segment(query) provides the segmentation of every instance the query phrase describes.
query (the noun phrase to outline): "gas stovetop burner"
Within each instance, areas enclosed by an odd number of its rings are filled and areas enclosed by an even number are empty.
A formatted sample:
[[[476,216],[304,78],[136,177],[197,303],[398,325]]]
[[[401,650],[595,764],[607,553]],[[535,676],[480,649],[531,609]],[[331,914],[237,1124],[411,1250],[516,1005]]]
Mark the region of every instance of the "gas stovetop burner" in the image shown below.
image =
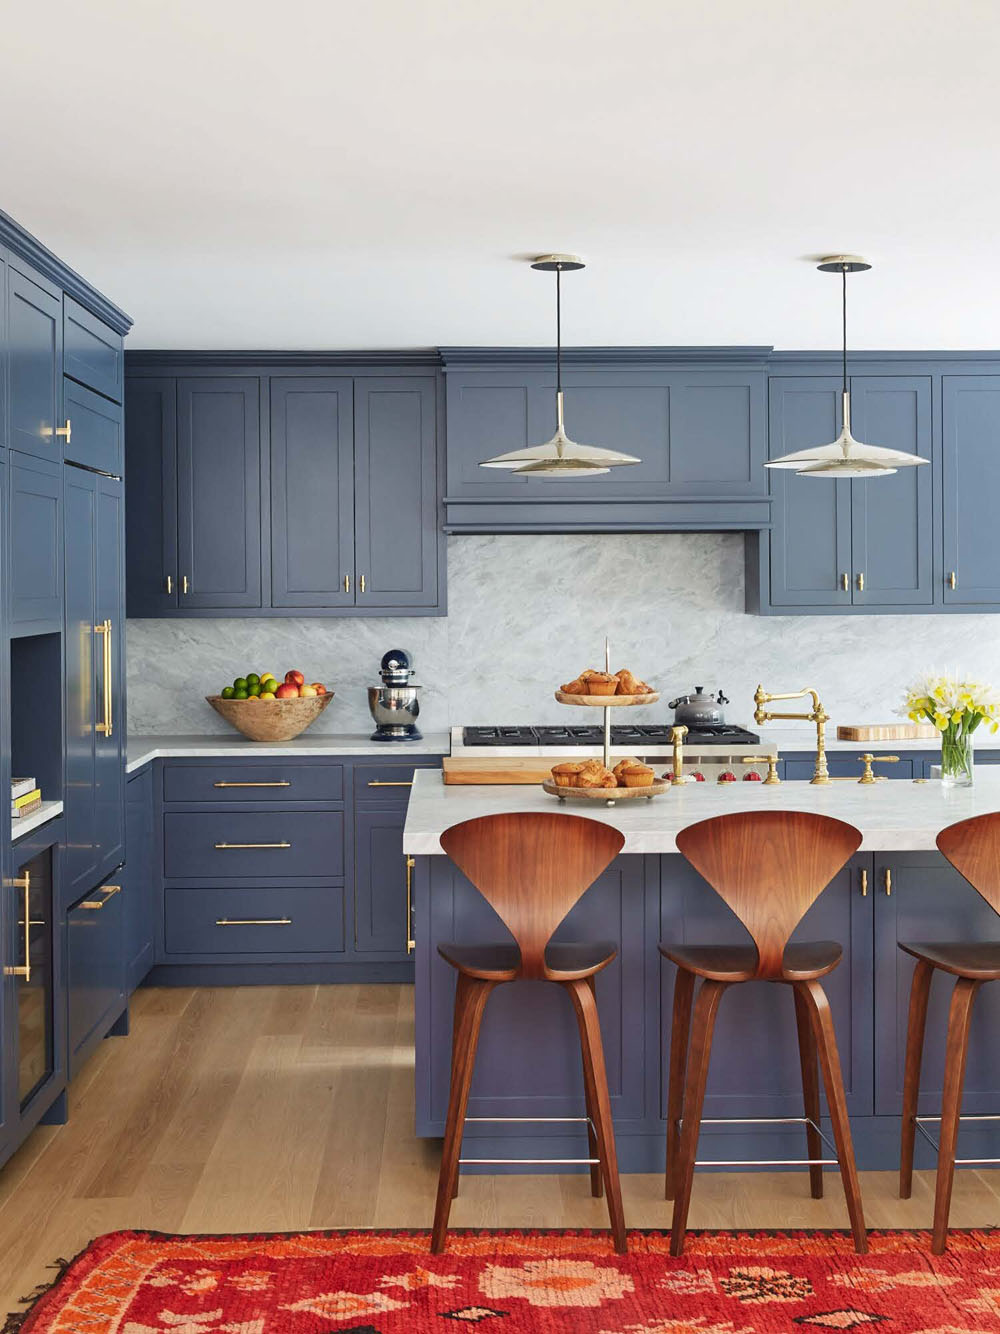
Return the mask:
[[[466,747],[511,746],[600,746],[603,742],[603,728],[597,725],[575,726],[497,726],[463,727],[463,743]],[[618,747],[671,746],[671,725],[624,725],[611,726],[611,744]],[[759,736],[737,726],[725,724],[711,724],[689,730],[684,744],[741,745],[751,746],[760,744]]]

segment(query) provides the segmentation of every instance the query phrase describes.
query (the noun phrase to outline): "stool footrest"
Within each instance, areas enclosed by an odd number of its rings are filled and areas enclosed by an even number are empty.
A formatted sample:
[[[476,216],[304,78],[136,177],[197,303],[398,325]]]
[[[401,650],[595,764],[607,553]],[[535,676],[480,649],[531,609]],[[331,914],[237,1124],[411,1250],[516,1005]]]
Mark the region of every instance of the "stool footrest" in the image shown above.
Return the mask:
[[[940,1144],[924,1127],[923,1122],[932,1122],[939,1123],[942,1118],[938,1116],[918,1116],[913,1118],[915,1127],[932,1147],[936,1153],[940,1153]],[[986,1157],[974,1158],[954,1158],[954,1166],[991,1165],[1000,1165],[1000,1157]],[[958,1120],[977,1121],[995,1121],[1000,1120],[1000,1115],[992,1114],[971,1114],[962,1116]]]
[[[600,1159],[594,1158],[477,1158],[473,1159],[459,1158],[459,1165],[504,1165],[508,1164],[523,1165],[600,1165]]]
[[[836,1155],[831,1159],[703,1160],[697,1158],[694,1165],[703,1167],[784,1166],[838,1166],[835,1146],[820,1126],[811,1117],[724,1117],[720,1118],[702,1118],[699,1125],[805,1125],[816,1131],[822,1141]],[[677,1124],[682,1126],[684,1118],[679,1118]]]

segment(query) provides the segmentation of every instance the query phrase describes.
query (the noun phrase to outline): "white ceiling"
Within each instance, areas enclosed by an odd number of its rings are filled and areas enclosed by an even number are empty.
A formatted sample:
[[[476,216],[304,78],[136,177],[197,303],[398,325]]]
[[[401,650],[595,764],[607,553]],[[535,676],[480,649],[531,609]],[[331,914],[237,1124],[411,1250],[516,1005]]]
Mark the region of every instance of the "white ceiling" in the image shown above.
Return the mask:
[[[350,0],[52,0],[5,6],[0,59],[0,205],[135,317],[130,347],[369,348],[550,342],[552,282],[517,259],[549,248],[581,252],[590,267],[565,281],[564,328],[568,344],[772,343],[784,347],[831,347],[839,341],[837,280],[815,273],[807,258],[828,251],[857,250],[874,260],[875,271],[852,280],[852,342],[859,348],[1000,347],[1000,132],[1000,4],[995,0],[619,0]]]

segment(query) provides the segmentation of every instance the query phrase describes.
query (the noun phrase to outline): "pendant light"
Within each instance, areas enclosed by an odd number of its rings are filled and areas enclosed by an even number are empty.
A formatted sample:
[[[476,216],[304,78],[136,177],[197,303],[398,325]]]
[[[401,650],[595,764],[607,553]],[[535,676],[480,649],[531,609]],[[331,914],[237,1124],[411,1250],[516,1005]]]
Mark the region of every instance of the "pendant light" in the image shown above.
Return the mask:
[[[556,431],[552,438],[543,444],[509,452],[482,462],[480,467],[504,469],[523,475],[538,477],[560,477],[566,479],[606,474],[612,467],[638,463],[638,458],[618,451],[574,442],[566,435],[564,427],[564,401],[561,377],[561,274],[585,268],[584,262],[577,256],[565,254],[550,254],[537,257],[530,265],[535,269],[556,274]]]
[[[825,257],[817,266],[821,272],[840,273],[842,282],[842,429],[837,441],[800,450],[766,462],[766,468],[791,470],[800,475],[839,478],[871,478],[890,475],[905,467],[926,464],[929,460],[907,452],[866,444],[855,439],[851,432],[850,396],[847,368],[847,312],[846,281],[848,273],[868,271],[872,266],[860,256],[838,255]]]

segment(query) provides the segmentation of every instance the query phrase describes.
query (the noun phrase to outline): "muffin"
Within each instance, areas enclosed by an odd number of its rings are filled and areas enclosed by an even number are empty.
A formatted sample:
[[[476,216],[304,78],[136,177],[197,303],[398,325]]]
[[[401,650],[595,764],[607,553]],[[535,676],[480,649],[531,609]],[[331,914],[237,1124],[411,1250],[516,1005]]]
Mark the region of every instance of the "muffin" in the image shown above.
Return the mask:
[[[614,767],[613,772],[616,778],[620,780],[624,770],[629,767],[639,765],[640,761],[635,757],[625,757],[618,762]]]
[[[652,768],[640,763],[634,763],[622,769],[618,777],[624,787],[647,787],[652,785],[654,778],[654,772]]]
[[[582,762],[573,762],[567,761],[553,766],[551,773],[553,780],[557,786],[570,787],[577,785],[577,779],[584,766]]]
[[[587,675],[586,680],[587,694],[601,696],[611,696],[615,694],[618,688],[618,678],[610,673],[600,672],[592,672]]]

